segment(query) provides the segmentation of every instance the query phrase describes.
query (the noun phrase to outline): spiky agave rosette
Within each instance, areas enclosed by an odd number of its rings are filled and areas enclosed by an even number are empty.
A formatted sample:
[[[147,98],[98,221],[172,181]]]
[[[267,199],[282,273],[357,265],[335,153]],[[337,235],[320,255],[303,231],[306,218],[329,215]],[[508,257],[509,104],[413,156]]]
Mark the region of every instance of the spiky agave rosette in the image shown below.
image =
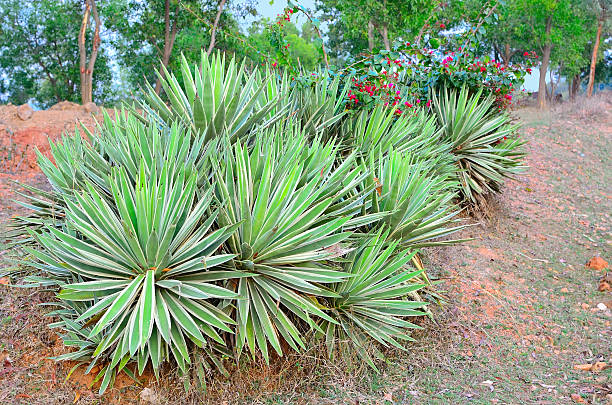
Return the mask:
[[[334,112],[337,102],[331,97],[325,110],[310,108],[298,121],[282,116],[300,103],[283,106],[270,86],[284,86],[282,79],[246,74],[242,66],[203,56],[202,68],[191,69],[183,59],[184,88],[166,71],[163,87],[170,102],[169,107],[150,94],[143,103],[143,111],[117,111],[114,121],[107,115],[96,131],[68,136],[52,147],[52,161],[40,155],[40,166],[52,185],[52,191],[29,196],[33,212],[19,220],[17,229],[31,240],[26,260],[36,271],[26,279],[33,284],[59,285],[55,327],[62,329],[65,344],[77,349],[59,357],[87,364],[88,371],[100,364],[101,392],[111,385],[117,373],[136,362],[139,374],[150,364],[156,374],[163,362],[175,362],[184,373],[208,360],[223,368],[223,358],[238,361],[245,351],[269,361],[271,351],[283,356],[283,341],[295,352],[307,348],[307,335],[325,336],[331,355],[336,340],[348,338],[349,346],[362,351],[366,341],[399,347],[414,326],[404,318],[423,314],[426,306],[416,292],[427,283],[422,270],[411,265],[417,248],[450,241],[439,240],[462,227],[454,218],[455,181],[448,146],[437,144],[433,121],[423,114],[398,118],[382,107],[357,118]],[[323,97],[305,94],[297,101]],[[324,131],[325,123],[334,125],[333,131]],[[339,86],[335,97],[343,97]]]
[[[441,141],[450,145],[457,167],[456,176],[460,184],[461,197],[470,204],[477,204],[486,194],[499,191],[504,179],[522,172],[527,168],[523,163],[524,152],[522,148],[523,142],[516,134],[518,126],[511,123],[511,119],[507,112],[499,112],[494,108],[495,98],[491,96],[482,97],[482,89],[473,94],[464,86],[460,91],[443,89],[438,95],[434,95],[434,109],[441,129]]]

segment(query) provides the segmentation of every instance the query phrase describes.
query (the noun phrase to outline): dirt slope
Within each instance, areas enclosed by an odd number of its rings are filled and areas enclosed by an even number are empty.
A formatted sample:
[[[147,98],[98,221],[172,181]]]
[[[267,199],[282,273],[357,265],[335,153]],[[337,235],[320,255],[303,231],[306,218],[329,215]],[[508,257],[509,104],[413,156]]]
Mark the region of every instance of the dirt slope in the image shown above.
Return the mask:
[[[11,188],[11,181],[17,181],[40,185],[46,182],[36,164],[36,149],[46,156],[50,156],[49,140],[56,141],[65,133],[74,133],[75,128],[80,122],[89,128],[94,128],[94,118],[102,119],[100,109],[94,106],[86,107],[73,103],[64,101],[53,106],[47,110],[33,111],[30,117],[24,120],[19,117],[18,112],[19,107],[14,105],[0,105],[0,192],[3,198],[12,197]],[[0,219],[4,212],[0,211]]]

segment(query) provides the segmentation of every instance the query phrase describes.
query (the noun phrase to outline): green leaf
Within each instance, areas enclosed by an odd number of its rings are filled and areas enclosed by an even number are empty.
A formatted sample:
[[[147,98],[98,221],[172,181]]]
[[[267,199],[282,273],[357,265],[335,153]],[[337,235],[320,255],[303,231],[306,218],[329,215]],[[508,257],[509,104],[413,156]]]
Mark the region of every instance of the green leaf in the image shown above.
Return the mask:
[[[100,333],[107,325],[113,321],[131,305],[137,293],[144,276],[139,274],[120,295],[115,300],[99,321],[96,324],[90,333],[89,338],[93,337]]]

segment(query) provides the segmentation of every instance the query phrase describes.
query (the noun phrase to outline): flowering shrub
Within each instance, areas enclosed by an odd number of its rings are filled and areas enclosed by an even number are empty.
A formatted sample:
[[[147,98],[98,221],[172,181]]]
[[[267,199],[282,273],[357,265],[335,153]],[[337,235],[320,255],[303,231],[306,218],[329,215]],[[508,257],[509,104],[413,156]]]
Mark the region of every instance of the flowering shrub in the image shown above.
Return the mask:
[[[320,52],[326,66],[329,67],[321,33],[319,29],[320,21],[309,13],[307,9],[299,5],[296,5],[289,1],[290,6],[285,8],[282,14],[278,14],[274,22],[267,27],[267,31],[270,39],[270,44],[274,48],[275,52],[273,59],[267,61],[274,67],[283,67],[294,74],[300,74],[300,67],[295,65],[292,61],[290,50],[290,43],[287,39],[284,28],[286,24],[291,22],[291,18],[299,12],[306,16],[312,27],[316,35],[312,41],[315,46]],[[265,60],[261,63],[265,65]]]
[[[419,40],[415,42],[399,42],[394,45],[393,50],[383,50],[373,53],[360,53],[360,59],[335,72],[328,68],[331,76],[338,75],[351,82],[352,86],[346,96],[346,109],[351,110],[369,109],[381,103],[396,107],[396,113],[400,114],[424,106],[429,107],[431,103],[430,96],[433,91],[442,88],[461,88],[466,86],[472,94],[482,88],[485,96],[492,95],[495,99],[495,107],[500,110],[506,109],[512,104],[513,94],[522,84],[526,74],[530,72],[538,57],[535,52],[524,52],[525,62],[506,65],[488,56],[478,56],[478,38],[485,28],[481,27],[454,35],[443,35],[439,32],[446,29],[446,25],[442,22],[433,25],[436,29],[426,34],[423,46]],[[295,76],[292,80],[300,82],[303,75],[312,80],[311,74],[299,71],[289,63],[288,52],[289,45],[283,38],[283,25],[299,12],[305,14],[318,28],[318,20],[312,17],[304,7],[291,3],[269,28],[274,34],[274,44],[278,50],[272,67],[285,67]],[[321,43],[322,52],[325,53],[324,45]]]
[[[345,74],[350,75],[354,86],[347,101],[347,108],[360,108],[379,101],[406,109],[414,108],[430,104],[429,96],[433,90],[444,87],[459,88],[466,86],[474,92],[482,88],[486,95],[494,95],[498,110],[511,106],[513,94],[522,83],[526,74],[531,72],[531,68],[537,59],[537,54],[525,52],[527,63],[505,65],[487,56],[481,58],[475,55],[474,49],[469,47],[443,51],[439,50],[439,42],[431,38],[429,47],[423,47],[408,42],[396,45],[393,51],[382,50],[377,53],[369,55],[345,68]],[[431,44],[438,45],[435,49]]]

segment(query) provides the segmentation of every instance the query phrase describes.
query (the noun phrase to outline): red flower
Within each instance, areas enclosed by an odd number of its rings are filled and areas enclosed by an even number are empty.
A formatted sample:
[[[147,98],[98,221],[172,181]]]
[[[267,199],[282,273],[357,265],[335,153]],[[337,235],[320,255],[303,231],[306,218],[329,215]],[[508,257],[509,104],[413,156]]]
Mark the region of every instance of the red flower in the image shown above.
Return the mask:
[[[524,56],[527,57],[529,56],[529,52],[525,51],[527,52],[524,52]]]
[[[440,23],[440,25],[439,25],[441,29],[445,29],[446,27],[444,23]]]

